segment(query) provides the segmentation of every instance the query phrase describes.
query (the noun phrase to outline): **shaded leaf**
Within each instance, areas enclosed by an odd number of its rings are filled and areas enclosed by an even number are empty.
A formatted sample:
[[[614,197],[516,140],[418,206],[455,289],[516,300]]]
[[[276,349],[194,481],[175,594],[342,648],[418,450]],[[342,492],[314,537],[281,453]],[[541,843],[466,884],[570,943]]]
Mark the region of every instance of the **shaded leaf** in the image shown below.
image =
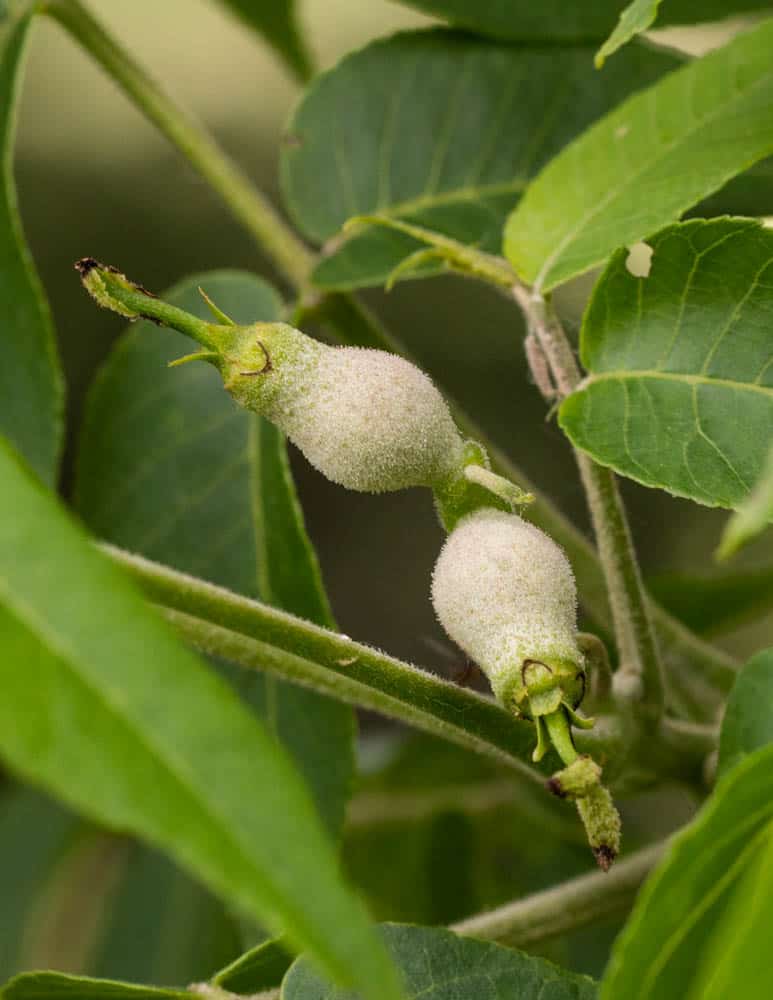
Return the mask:
[[[720,635],[757,619],[773,611],[773,567],[743,571],[717,573],[710,575],[684,574],[677,573],[647,578],[647,588],[656,600],[661,605],[691,630],[707,636]]]
[[[541,959],[487,942],[462,938],[447,930],[407,925],[386,925],[381,929],[387,946],[396,964],[404,971],[408,1000],[429,995],[435,1000],[457,1000],[462,997],[478,1000],[547,1000],[592,1000],[596,995],[596,985],[592,980],[559,968]],[[356,994],[333,990],[321,980],[305,960],[298,960],[291,969],[283,984],[282,1000],[357,1000]]]
[[[186,991],[164,989],[151,986],[144,986],[109,980],[104,980],[73,976],[52,972],[37,972],[18,976],[4,987],[1,994],[4,1000],[84,1000],[191,1000],[192,994]]]
[[[275,939],[263,942],[240,957],[216,974],[212,979],[213,984],[234,993],[254,993],[270,989],[279,985],[293,960],[292,956],[282,945],[281,941]]]
[[[499,252],[504,221],[530,178],[576,135],[634,90],[648,85],[680,62],[673,56],[634,46],[601,77],[592,69],[592,45],[533,49],[493,43],[440,29],[402,34],[374,43],[346,58],[312,84],[290,120],[280,162],[285,203],[306,237],[321,244],[335,235],[349,217],[375,213],[405,219],[484,250]],[[313,278],[322,287],[349,288],[383,283],[397,265],[422,245],[404,233],[372,228],[354,235],[340,246],[332,243]]]
[[[629,921],[617,941],[601,989],[602,1000],[671,1000],[706,997],[699,986],[721,967],[723,952],[739,948],[739,937],[750,931],[742,922],[731,926],[725,919],[747,892],[746,878],[758,880],[758,889],[773,897],[773,873],[765,860],[765,849],[773,837],[773,747],[766,747],[747,758],[725,776],[694,822],[674,838],[664,860],[641,891]],[[740,975],[734,983],[733,994],[751,1000],[768,995],[751,989],[751,982]],[[756,940],[764,932],[769,940],[769,923],[755,927]],[[720,942],[716,936],[721,928],[724,934]]]
[[[45,483],[55,485],[63,433],[63,386],[48,305],[23,236],[13,174],[13,150],[17,104],[26,42],[36,5],[30,2],[14,4],[10,13],[0,10],[0,341],[2,345],[2,362],[0,366],[0,433],[6,435]]]
[[[769,56],[773,40],[773,21],[769,21],[672,74],[648,90],[629,99],[572,143],[539,174],[507,221],[504,251],[520,277],[546,291],[601,262],[617,247],[632,244],[664,226],[757,161],[773,152],[773,68]]]
[[[771,448],[759,479],[737,513],[732,516],[725,527],[717,553],[717,558],[724,559],[734,554],[761,534],[773,521],[773,448]]]
[[[223,682],[206,669],[150,611],[122,573],[97,552],[77,525],[21,468],[5,445],[0,451],[0,682],[5,695],[0,702],[0,753],[11,769],[43,786],[97,822],[156,843],[248,915],[288,934],[294,945],[309,949],[330,974],[361,988],[367,997],[391,1000],[400,996],[391,967],[373,937],[359,903],[340,880],[337,863],[308,795],[286,755]]]
[[[96,534],[127,549],[250,596],[254,596],[327,627],[333,624],[315,553],[306,534],[289,467],[284,440],[274,426],[236,406],[222,388],[222,380],[213,366],[193,363],[170,369],[166,363],[191,351],[189,338],[145,321],[136,324],[120,338],[93,385],[86,406],[80,443],[75,492],[75,506]],[[290,749],[311,786],[321,813],[333,831],[340,829],[353,771],[353,716],[349,707],[261,673],[238,671],[232,675],[242,694]],[[206,319],[209,315],[197,287],[201,286],[236,323],[278,319],[282,305],[272,287],[248,273],[222,271],[200,274],[184,280],[164,295],[170,302]]]
[[[488,35],[513,41],[571,41],[575,42],[602,41],[613,31],[624,0],[595,0],[591,3],[575,3],[570,0],[544,0],[538,4],[530,0],[462,0],[401,0],[404,4],[445,19],[451,23]],[[690,24],[723,19],[731,15],[769,9],[771,0],[706,0],[699,4],[692,0],[668,0],[661,12],[659,26],[669,24]]]
[[[721,727],[718,772],[722,775],[755,751],[773,741],[773,648],[754,655],[745,665],[739,674],[727,702]]]
[[[298,79],[305,80],[312,76],[313,70],[309,54],[297,21],[296,6],[295,0],[225,0],[220,1],[244,23],[266,39],[282,58]]]
[[[657,16],[661,0],[633,0],[622,11],[613,31],[595,55],[595,64],[600,68],[607,58],[637,35],[651,27]]]
[[[773,417],[773,301],[773,231],[761,228],[754,220],[722,219],[705,222],[697,220],[668,227],[648,242],[654,251],[649,277],[635,278],[626,267],[627,251],[618,251],[597,283],[582,326],[581,358],[590,375],[561,406],[559,422],[574,444],[591,454],[596,460],[637,481],[710,506],[736,507],[743,502],[761,473],[767,454]]]

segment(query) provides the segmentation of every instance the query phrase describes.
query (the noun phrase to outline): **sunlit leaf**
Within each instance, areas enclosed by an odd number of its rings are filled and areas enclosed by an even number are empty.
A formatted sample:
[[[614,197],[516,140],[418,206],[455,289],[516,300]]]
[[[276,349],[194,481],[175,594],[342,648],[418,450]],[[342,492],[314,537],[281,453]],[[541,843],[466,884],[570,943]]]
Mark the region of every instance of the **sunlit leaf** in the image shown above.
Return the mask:
[[[773,21],[767,21],[718,50],[687,65],[621,105],[565,149],[539,174],[507,221],[504,252],[522,278],[546,291],[602,262],[614,250],[649,236],[762,158],[773,153],[773,67],[769,57],[773,41]]]
[[[726,775],[694,822],[676,837],[665,858],[640,893],[632,915],[617,942],[601,988],[602,1000],[684,1000],[701,1000],[729,995],[703,992],[707,983],[725,967],[725,954],[742,954],[745,934],[754,942],[769,942],[769,916],[761,917],[762,909],[753,907],[751,925],[742,920],[729,921],[749,899],[749,889],[753,884],[764,900],[773,898],[773,873],[768,859],[773,838],[773,746],[755,752]],[[734,959],[733,994],[748,1000],[762,1000],[769,995],[769,974],[763,982],[753,965],[747,971]]]
[[[360,904],[341,881],[335,854],[323,831],[310,798],[289,759],[229,688],[188,651],[150,610],[125,577],[93,545],[71,518],[23,471],[7,446],[0,449],[0,624],[0,755],[9,768],[53,793],[95,821],[159,845],[231,903],[310,952],[331,975],[356,987],[372,1000],[396,1000],[400,995],[392,969],[372,934]]]

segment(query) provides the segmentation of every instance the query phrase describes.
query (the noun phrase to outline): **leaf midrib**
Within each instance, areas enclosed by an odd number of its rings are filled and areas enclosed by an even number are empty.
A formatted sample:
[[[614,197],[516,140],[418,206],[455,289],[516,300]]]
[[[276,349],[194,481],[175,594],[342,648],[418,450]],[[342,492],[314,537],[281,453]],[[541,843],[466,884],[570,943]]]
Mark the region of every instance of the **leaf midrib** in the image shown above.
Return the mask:
[[[377,213],[382,216],[393,217],[410,214],[421,210],[449,204],[468,202],[476,203],[481,199],[506,194],[518,194],[524,190],[528,182],[525,178],[516,178],[512,180],[493,184],[461,187],[448,190],[438,194],[421,194],[411,199],[393,203],[387,206],[377,208]]]
[[[595,384],[607,381],[626,381],[643,379],[670,381],[693,386],[698,385],[716,386],[737,391],[755,392],[773,400],[773,386],[766,386],[751,382],[745,382],[702,375],[695,375],[661,371],[654,369],[634,369],[626,371],[619,371],[592,373],[584,379],[577,388],[576,393],[579,393]]]
[[[641,177],[654,167],[659,165],[675,148],[691,139],[694,134],[724,114],[738,102],[745,101],[758,87],[769,82],[773,76],[773,69],[759,77],[747,89],[732,96],[727,102],[719,104],[710,112],[696,121],[695,125],[661,148],[657,154],[632,173],[626,174],[626,183],[619,187],[611,189],[576,225],[564,238],[553,252],[547,259],[538,273],[534,284],[536,289],[542,289],[554,265],[561,257],[564,251],[590,223],[596,219],[619,195],[622,191],[635,187]],[[599,133],[609,132],[612,126],[624,112],[628,105],[643,97],[647,91],[633,95],[598,128]],[[675,75],[686,74],[693,70],[694,64],[675,71]],[[581,138],[584,142],[591,133],[586,133]],[[653,88],[661,86],[657,82]],[[730,176],[734,176],[738,171],[734,171]],[[680,92],[680,99],[685,95]],[[773,138],[770,145],[773,147]]]

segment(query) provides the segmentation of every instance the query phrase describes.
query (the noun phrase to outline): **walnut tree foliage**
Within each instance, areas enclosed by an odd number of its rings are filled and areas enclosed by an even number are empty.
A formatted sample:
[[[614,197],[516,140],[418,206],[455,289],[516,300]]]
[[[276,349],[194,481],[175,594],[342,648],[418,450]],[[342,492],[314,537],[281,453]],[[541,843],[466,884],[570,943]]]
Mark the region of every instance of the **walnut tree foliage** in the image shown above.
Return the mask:
[[[773,516],[773,5],[759,0],[572,3],[568,0],[404,0],[437,22],[375,40],[317,73],[299,4],[226,0],[220,6],[259,45],[268,44],[299,88],[277,155],[280,207],[155,83],[141,47],[129,53],[80,0],[0,2],[0,917],[0,996],[21,1000],[266,996],[292,1000],[473,1000],[710,1000],[769,997],[773,874],[773,650],[761,642],[745,665],[714,640],[771,612],[773,571],[759,560]],[[222,261],[163,290],[149,273],[131,276],[87,256],[75,264],[87,292],[127,324],[92,381],[81,414],[67,414],[57,331],[22,226],[14,169],[14,142],[28,38],[43,17],[68,34],[196,170],[270,261],[277,281]],[[340,632],[292,475],[292,449],[340,489],[376,495],[423,489],[446,536],[425,598],[469,664],[449,680]],[[466,277],[499,298],[515,374],[525,353],[529,375],[508,406],[511,429],[529,392],[573,455],[592,530],[573,524],[520,467],[516,436],[487,437],[482,416],[454,400],[451,358],[424,374],[412,338],[383,324],[362,291],[414,281],[415,303],[440,273],[445,296],[464,296]],[[629,529],[627,479],[652,503],[659,493],[730,513],[708,557],[749,561],[644,579],[636,550],[657,539],[657,519]],[[716,49],[692,58],[655,29],[727,20]],[[656,814],[676,789],[690,807],[658,827]],[[464,350],[485,353],[486,340],[471,328]],[[405,526],[405,575],[411,572],[411,525]],[[154,239],[153,213],[136,221]],[[430,292],[419,322],[433,324]]]

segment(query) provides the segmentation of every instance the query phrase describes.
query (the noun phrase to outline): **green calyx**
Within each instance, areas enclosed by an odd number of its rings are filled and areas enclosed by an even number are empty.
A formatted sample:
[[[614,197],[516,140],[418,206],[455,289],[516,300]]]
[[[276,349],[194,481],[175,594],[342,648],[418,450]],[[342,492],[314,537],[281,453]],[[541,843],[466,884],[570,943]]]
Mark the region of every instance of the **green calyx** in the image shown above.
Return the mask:
[[[541,760],[547,748],[547,734],[543,725],[544,721],[559,712],[564,712],[574,725],[585,729],[593,727],[593,720],[581,717],[576,710],[584,698],[586,684],[584,667],[574,662],[547,657],[543,660],[525,660],[519,671],[514,672],[511,683],[502,700],[517,717],[533,720],[537,726],[538,744],[533,756],[534,761]]]

